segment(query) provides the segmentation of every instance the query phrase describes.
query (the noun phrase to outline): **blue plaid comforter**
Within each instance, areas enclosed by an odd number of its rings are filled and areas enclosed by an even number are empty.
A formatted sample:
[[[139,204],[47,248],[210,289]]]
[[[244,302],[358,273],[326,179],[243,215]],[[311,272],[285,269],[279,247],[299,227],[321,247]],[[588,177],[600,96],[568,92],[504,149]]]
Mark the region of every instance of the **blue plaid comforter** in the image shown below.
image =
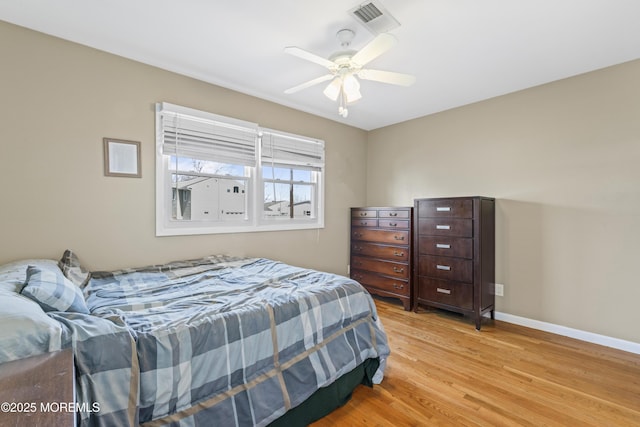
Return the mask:
[[[296,267],[265,259],[241,259],[222,256],[121,271],[94,273],[84,292],[92,315],[68,314],[58,317],[72,333],[76,357],[78,391],[81,408],[100,408],[79,413],[82,425],[126,425],[235,426],[266,425],[305,400],[319,388],[328,385],[369,358],[380,358],[381,365],[374,381],[380,382],[389,348],[371,297],[357,282],[342,276]]]

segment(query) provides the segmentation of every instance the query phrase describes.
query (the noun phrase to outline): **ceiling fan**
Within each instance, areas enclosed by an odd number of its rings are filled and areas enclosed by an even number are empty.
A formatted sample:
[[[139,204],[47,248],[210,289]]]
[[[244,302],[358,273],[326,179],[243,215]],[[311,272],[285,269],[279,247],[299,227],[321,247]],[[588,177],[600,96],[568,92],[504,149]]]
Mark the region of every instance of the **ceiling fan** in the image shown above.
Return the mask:
[[[361,99],[360,84],[357,78],[402,86],[409,86],[415,82],[415,77],[411,75],[387,71],[368,69],[362,68],[368,63],[384,53],[397,43],[397,39],[389,33],[381,33],[359,51],[348,49],[355,35],[354,31],[347,29],[341,29],[336,35],[343,50],[334,53],[327,59],[295,46],[287,47],[283,50],[287,53],[323,66],[328,69],[330,73],[285,90],[285,94],[291,94],[323,82],[332,80],[323,92],[327,97],[334,101],[338,100],[339,104],[338,112],[343,118],[348,116],[347,104]]]

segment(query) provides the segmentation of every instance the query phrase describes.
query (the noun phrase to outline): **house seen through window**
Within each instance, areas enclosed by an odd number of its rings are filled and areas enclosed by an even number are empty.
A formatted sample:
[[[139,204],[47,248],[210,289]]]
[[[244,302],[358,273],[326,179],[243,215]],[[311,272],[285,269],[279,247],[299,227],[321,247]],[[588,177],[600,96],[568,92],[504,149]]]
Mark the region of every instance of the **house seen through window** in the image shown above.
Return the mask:
[[[204,160],[181,158],[171,155],[169,163],[177,166],[171,172],[172,204],[172,220],[223,220],[231,217],[236,218],[240,215],[245,215],[247,210],[246,191],[248,177],[243,166],[239,165],[223,164]]]

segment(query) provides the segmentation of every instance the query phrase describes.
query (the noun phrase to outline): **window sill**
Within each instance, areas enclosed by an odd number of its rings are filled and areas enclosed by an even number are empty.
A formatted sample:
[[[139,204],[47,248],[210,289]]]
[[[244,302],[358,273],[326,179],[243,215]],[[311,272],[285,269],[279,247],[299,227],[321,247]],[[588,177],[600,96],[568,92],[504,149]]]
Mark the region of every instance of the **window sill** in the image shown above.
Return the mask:
[[[324,223],[312,222],[299,223],[277,224],[264,224],[252,226],[242,225],[234,225],[211,227],[160,227],[156,229],[156,237],[174,236],[195,235],[227,234],[232,233],[266,232],[273,231],[288,231],[299,230],[320,229],[324,228]]]

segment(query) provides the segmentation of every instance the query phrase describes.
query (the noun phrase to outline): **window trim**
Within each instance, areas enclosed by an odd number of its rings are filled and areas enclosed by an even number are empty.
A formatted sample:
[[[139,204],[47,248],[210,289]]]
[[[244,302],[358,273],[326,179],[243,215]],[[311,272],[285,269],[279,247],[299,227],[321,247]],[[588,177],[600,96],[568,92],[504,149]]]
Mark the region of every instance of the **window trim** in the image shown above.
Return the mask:
[[[214,234],[251,232],[301,230],[324,228],[325,186],[325,176],[324,141],[316,139],[261,127],[257,124],[163,102],[156,105],[156,236],[168,236]],[[256,130],[255,147],[256,157],[254,166],[247,166],[249,173],[246,191],[248,195],[246,210],[248,219],[235,221],[181,221],[172,219],[172,199],[171,170],[169,164],[170,155],[163,153],[163,116],[174,113]],[[317,144],[321,152],[321,162],[313,166],[316,170],[315,194],[316,210],[316,218],[265,218],[264,213],[264,182],[262,176],[262,133],[270,133]],[[293,167],[293,162],[287,167]]]

